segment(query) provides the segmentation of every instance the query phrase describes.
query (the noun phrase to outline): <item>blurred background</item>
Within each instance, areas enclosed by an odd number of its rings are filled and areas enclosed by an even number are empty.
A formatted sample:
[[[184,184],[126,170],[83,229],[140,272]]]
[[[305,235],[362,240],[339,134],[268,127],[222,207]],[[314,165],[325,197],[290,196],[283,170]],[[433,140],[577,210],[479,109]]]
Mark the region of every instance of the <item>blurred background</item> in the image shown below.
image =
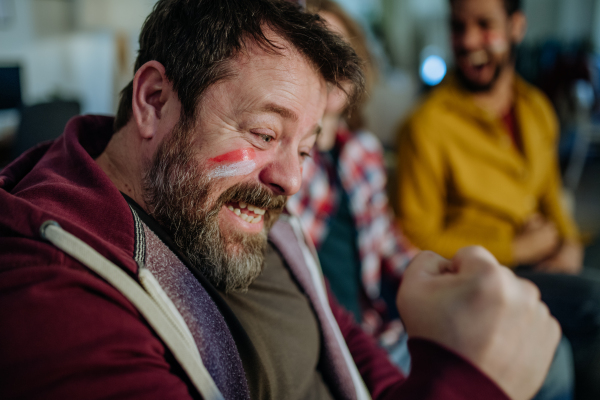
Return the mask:
[[[119,92],[132,78],[139,29],[156,0],[0,0],[0,169],[32,145],[59,136],[68,118],[79,113],[114,114]],[[519,52],[517,69],[523,77],[543,90],[553,102],[561,122],[560,158],[566,197],[587,243],[586,265],[600,266],[600,102],[600,0],[524,0],[524,11],[528,18],[528,34]],[[343,7],[360,22],[368,35],[379,70],[379,79],[370,96],[367,111],[368,126],[382,141],[389,152],[388,163],[392,166],[396,127],[423,95],[440,82],[452,67],[448,22],[449,8],[447,0],[337,0]]]

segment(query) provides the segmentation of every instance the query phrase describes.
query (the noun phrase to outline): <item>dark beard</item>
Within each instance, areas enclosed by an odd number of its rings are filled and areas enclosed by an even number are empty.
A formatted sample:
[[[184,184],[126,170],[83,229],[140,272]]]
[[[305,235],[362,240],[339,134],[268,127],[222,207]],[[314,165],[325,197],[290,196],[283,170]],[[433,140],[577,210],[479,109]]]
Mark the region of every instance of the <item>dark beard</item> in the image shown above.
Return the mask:
[[[498,64],[495,69],[494,74],[491,80],[487,83],[483,84],[479,84],[471,81],[465,76],[460,68],[456,68],[456,74],[459,81],[464,88],[469,91],[475,93],[481,93],[490,91],[495,85],[504,69],[507,68],[514,67],[514,63],[516,58],[517,50],[517,46],[515,43],[511,43],[510,47],[508,60]]]
[[[471,92],[476,93],[488,92],[493,88],[497,81],[503,69],[503,65],[497,65],[495,69],[494,74],[492,78],[488,83],[484,84],[479,84],[469,80],[463,73],[459,67],[456,72],[458,79],[463,87],[467,90]]]
[[[195,164],[191,143],[191,129],[184,123],[180,122],[162,143],[146,171],[143,183],[145,201],[150,214],[164,227],[169,231],[175,242],[190,260],[214,286],[227,292],[235,290],[246,290],[249,286],[262,272],[268,232],[283,209],[287,198],[279,195],[274,195],[267,189],[259,184],[238,184],[227,189],[214,203],[210,204],[210,195],[214,190],[216,181],[210,179],[201,166]],[[231,201],[244,202],[265,209],[263,230],[257,234],[235,232],[225,235],[220,229],[218,217],[223,205]]]

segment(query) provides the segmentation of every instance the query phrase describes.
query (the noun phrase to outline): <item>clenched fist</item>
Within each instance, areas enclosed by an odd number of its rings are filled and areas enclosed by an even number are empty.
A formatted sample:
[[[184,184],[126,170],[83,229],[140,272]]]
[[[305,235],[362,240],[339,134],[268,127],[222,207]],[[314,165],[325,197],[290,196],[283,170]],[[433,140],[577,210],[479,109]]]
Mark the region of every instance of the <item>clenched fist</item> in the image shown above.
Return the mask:
[[[538,289],[530,282],[516,277],[512,271],[500,265],[488,251],[480,247],[468,247],[458,251],[451,261],[431,252],[424,251],[414,259],[406,271],[398,295],[397,304],[409,336],[432,340],[454,351],[469,360],[489,376],[513,399],[530,399],[541,386],[548,370],[561,335],[559,325],[541,301]]]

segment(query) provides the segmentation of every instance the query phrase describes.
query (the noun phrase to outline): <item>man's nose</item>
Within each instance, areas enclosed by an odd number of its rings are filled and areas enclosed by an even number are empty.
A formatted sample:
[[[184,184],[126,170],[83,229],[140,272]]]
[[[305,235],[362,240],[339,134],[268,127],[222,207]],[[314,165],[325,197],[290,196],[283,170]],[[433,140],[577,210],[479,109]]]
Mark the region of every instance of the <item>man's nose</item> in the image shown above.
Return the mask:
[[[296,193],[300,188],[302,180],[302,167],[298,155],[287,153],[283,153],[274,160],[263,168],[259,176],[262,183],[269,187],[275,194],[280,195],[290,196]]]
[[[455,38],[455,39],[462,48],[466,50],[476,50],[480,48],[483,42],[483,34],[480,28],[476,26],[466,26],[462,34]]]

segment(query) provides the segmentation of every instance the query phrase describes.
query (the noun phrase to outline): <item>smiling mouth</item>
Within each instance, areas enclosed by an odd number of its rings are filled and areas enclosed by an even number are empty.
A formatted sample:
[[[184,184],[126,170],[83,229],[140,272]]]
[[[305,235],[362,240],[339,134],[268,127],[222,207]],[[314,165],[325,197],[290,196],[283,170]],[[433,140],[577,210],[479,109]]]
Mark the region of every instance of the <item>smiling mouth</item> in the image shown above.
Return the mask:
[[[251,223],[257,223],[262,220],[266,210],[247,203],[241,202],[231,202],[226,205],[227,208],[240,218],[246,222]]]
[[[480,50],[478,51],[472,52],[467,55],[467,59],[471,66],[477,68],[483,67],[485,65],[489,62],[489,57],[486,51],[484,50]]]

